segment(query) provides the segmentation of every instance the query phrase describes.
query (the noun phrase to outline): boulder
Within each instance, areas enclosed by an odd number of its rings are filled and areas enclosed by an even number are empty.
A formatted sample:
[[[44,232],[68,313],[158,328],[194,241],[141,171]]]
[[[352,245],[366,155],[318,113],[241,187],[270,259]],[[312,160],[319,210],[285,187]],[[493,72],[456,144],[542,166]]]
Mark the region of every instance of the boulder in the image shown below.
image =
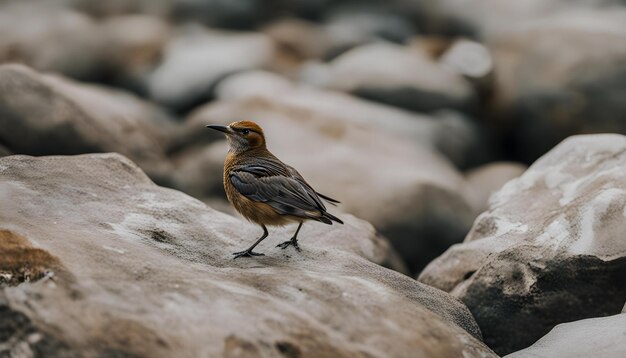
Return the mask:
[[[506,183],[510,180],[520,176],[524,173],[527,167],[521,163],[509,162],[493,162],[476,168],[472,169],[465,173],[465,178],[468,184],[472,188],[468,192],[468,197],[471,204],[477,212],[482,212],[487,210],[490,196],[501,188]]]
[[[150,97],[154,100],[177,111],[185,111],[200,103],[204,102],[213,95],[212,91],[216,83],[227,75],[240,71],[268,67],[274,55],[274,45],[270,38],[260,33],[209,31],[197,26],[187,26],[182,33],[171,41],[166,48],[163,59],[148,79]]]
[[[54,75],[41,74],[21,65],[1,65],[0,70],[0,141],[12,152],[18,154],[43,155],[50,154],[73,154],[95,152],[115,151],[128,156],[139,163],[147,171],[156,178],[167,174],[165,159],[165,150],[174,127],[169,117],[156,107],[130,94],[99,86],[82,84]]]
[[[83,80],[94,80],[101,79],[102,72],[105,65],[105,58],[107,47],[106,38],[100,33],[98,25],[88,17],[78,12],[60,8],[47,2],[3,2],[0,6],[0,57],[0,63],[19,62],[40,70],[60,73],[67,76]]]
[[[15,156],[0,158],[0,225],[19,251],[37,250],[48,259],[18,261],[18,267],[44,266],[46,273],[42,279],[0,289],[0,308],[3,314],[0,348],[12,356],[33,351],[45,356],[148,356],[152,357],[185,356],[352,356],[356,355],[412,357],[473,356],[496,357],[481,341],[479,329],[466,307],[448,294],[378,265],[386,260],[390,252],[388,243],[366,222],[344,214],[345,225],[305,224],[300,235],[302,253],[274,248],[275,244],[288,237],[294,227],[271,229],[271,236],[257,248],[267,256],[233,260],[231,252],[247,247],[260,232],[258,227],[217,211],[180,192],[156,186],[134,163],[118,154],[93,154],[74,156],[41,157]]]
[[[516,352],[506,356],[505,358],[585,358],[589,357],[608,358],[617,358],[626,356],[626,314],[619,314],[607,317],[586,319],[558,325],[545,336],[528,348]]]
[[[176,187],[193,188],[192,195],[224,197],[222,185],[222,168],[227,149],[223,136],[203,128],[208,124],[227,124],[238,119],[248,119],[258,122],[264,129],[269,149],[280,158],[297,169],[316,189],[341,201],[343,210],[369,221],[392,241],[414,273],[452,244],[461,241],[471,226],[475,213],[465,199],[465,181],[455,168],[432,148],[417,142],[417,138],[433,139],[428,130],[437,128],[437,123],[425,117],[419,117],[387,107],[361,101],[340,93],[299,90],[277,81],[272,82],[256,78],[261,82],[243,86],[250,95],[237,95],[238,91],[229,91],[240,85],[226,83],[218,89],[221,99],[195,111],[185,123],[184,135],[179,141],[183,143],[196,143],[176,153]],[[264,96],[253,95],[256,85],[268,94]],[[293,89],[283,91],[279,88]]]
[[[492,38],[489,43],[495,65],[493,96],[491,103],[493,114],[506,136],[507,146],[511,148],[511,158],[530,163],[568,136],[577,134],[600,133],[626,133],[626,126],[621,118],[626,108],[626,9],[573,11],[534,21],[515,27]]]
[[[389,43],[375,43],[357,47],[346,52],[327,64],[311,63],[302,70],[302,81],[325,88],[348,92],[372,100],[416,111],[431,111],[444,108],[468,110],[475,104],[475,94],[469,82],[452,70],[439,64],[417,48],[406,47]]]
[[[613,134],[570,137],[535,163],[521,176],[508,182],[503,188],[491,197],[488,210],[478,217],[464,243],[455,245],[427,266],[419,277],[420,281],[451,293],[462,300],[470,308],[480,326],[487,344],[499,354],[507,354],[527,347],[560,323],[620,313],[626,296],[626,243],[622,234],[626,228],[626,136]]]

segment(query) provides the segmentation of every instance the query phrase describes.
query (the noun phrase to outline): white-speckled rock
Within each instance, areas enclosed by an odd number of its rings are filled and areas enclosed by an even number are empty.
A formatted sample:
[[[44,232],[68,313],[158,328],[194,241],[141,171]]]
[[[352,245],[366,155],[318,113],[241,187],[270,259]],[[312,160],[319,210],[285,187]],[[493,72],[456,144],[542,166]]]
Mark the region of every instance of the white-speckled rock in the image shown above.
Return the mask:
[[[466,306],[443,292],[375,264],[386,260],[389,246],[368,223],[344,214],[345,225],[305,224],[300,235],[302,253],[273,247],[288,236],[294,228],[271,229],[270,237],[256,249],[268,256],[234,260],[230,253],[248,246],[260,232],[258,227],[212,209],[182,193],[156,186],[129,160],[115,153],[66,157],[34,157],[16,156],[0,158],[0,225],[3,235],[27,250],[38,249],[48,260],[23,261],[23,268],[54,262],[45,279],[0,289],[0,307],[4,318],[0,347],[14,356],[30,350],[48,356],[144,356],[148,357],[251,356],[351,357],[356,356],[387,357],[496,356],[477,339],[480,333]]]
[[[486,341],[498,354],[505,354],[527,347],[559,323],[586,318],[620,313],[626,293],[626,241],[622,238],[626,227],[626,136],[607,134],[571,137],[545,155],[528,169],[522,176],[509,182],[491,198],[488,211],[479,216],[463,244],[455,245],[425,268],[419,277],[420,281],[448,291],[465,302],[473,313],[482,329]]]
[[[601,358],[622,358],[626,356],[626,314],[619,314],[613,316],[598,318],[586,319],[557,325],[545,336],[528,348],[516,352],[506,356],[505,358],[586,358],[590,357]]]

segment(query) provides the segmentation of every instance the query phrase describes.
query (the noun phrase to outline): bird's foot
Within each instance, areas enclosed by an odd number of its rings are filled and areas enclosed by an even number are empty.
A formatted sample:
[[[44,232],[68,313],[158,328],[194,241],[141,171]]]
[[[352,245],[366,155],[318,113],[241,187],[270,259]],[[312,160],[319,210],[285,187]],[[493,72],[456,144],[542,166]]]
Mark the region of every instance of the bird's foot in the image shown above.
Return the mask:
[[[262,253],[260,253],[254,252],[250,249],[242,251],[233,253],[234,256],[233,259],[236,259],[240,257],[245,257],[262,256],[266,256]]]
[[[281,249],[285,249],[290,246],[294,246],[295,249],[299,252],[301,252],[301,250],[298,244],[298,242],[297,240],[292,238],[292,239],[279,244],[275,247],[280,247]]]

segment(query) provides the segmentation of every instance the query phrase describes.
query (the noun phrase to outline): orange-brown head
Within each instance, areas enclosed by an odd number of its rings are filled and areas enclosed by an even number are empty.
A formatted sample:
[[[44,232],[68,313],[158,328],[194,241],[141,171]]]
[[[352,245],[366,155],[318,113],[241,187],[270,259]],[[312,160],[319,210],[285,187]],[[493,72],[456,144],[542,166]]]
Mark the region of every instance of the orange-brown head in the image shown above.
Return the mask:
[[[262,128],[257,124],[251,121],[239,121],[228,124],[228,126],[214,125],[207,125],[207,127],[225,133],[230,147],[230,151],[236,153],[241,153],[252,149],[265,147],[265,140]]]

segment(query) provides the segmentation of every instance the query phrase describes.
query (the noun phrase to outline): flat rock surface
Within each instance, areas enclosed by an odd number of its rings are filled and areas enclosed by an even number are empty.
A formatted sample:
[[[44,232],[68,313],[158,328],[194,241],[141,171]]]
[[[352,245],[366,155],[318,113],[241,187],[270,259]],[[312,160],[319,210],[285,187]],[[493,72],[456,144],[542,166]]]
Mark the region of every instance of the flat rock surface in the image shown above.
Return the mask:
[[[498,192],[491,197],[489,210],[479,216],[463,244],[455,245],[426,267],[419,277],[420,281],[448,291],[466,303],[479,323],[487,344],[499,354],[506,354],[529,346],[559,323],[620,313],[626,293],[626,241],[622,238],[626,225],[626,136],[606,134],[571,137],[537,161],[520,177],[509,182]]]
[[[270,237],[257,248],[268,256],[232,261],[231,253],[247,247],[261,231],[257,227],[214,210],[199,201],[177,191],[156,186],[129,160],[117,154],[95,154],[67,157],[43,157],[13,156],[0,158],[0,226],[15,248],[26,252],[44,252],[45,260],[24,261],[20,267],[34,268],[21,285],[0,289],[0,308],[7,320],[0,345],[12,354],[44,353],[48,356],[98,356],[119,355],[160,357],[225,356],[297,356],[326,357],[357,356],[442,357],[473,356],[496,357],[477,338],[481,333],[465,305],[445,293],[375,264],[389,256],[389,245],[366,223],[344,213],[345,225],[304,224],[300,238],[302,253],[273,247],[288,238],[293,228],[271,229]],[[17,274],[4,267],[3,276]]]

